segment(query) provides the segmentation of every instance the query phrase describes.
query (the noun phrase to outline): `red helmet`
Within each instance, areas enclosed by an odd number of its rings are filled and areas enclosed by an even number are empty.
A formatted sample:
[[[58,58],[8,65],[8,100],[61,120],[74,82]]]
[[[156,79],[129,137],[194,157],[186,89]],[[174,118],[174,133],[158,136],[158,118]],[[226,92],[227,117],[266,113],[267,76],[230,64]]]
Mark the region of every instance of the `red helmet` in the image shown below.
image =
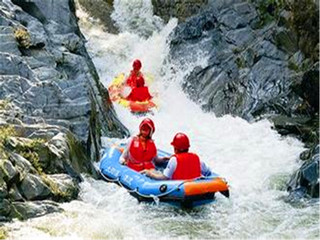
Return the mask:
[[[142,76],[138,76],[136,80],[136,86],[139,87],[143,87],[145,85],[145,81],[143,77]]]
[[[132,66],[135,71],[139,71],[141,69],[142,65],[141,61],[138,59],[134,60],[134,61]]]
[[[151,130],[150,133],[150,137],[152,136],[155,131],[155,126],[153,121],[149,118],[145,118],[144,121],[143,119],[139,126],[139,130],[141,131],[142,126],[147,125],[150,129]]]
[[[181,150],[185,150],[189,148],[190,147],[190,143],[188,138],[186,134],[182,133],[177,133],[174,137],[172,143],[171,141],[171,145],[175,147],[177,149]]]

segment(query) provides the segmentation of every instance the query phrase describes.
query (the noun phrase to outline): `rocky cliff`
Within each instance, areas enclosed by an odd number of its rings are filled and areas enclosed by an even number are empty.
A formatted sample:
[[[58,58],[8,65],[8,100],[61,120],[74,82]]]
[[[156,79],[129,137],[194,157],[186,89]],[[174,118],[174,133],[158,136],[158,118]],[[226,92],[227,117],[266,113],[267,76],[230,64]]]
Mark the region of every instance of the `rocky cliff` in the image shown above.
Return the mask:
[[[172,6],[175,10],[181,3],[185,8],[190,2],[174,1],[154,1],[155,12],[161,14],[165,12],[182,20],[172,35],[171,42],[171,61],[178,63],[173,65],[181,66],[186,61],[193,61],[196,55],[206,53],[203,57],[209,59],[206,67],[196,66],[186,78],[183,84],[184,89],[191,99],[200,104],[205,111],[212,111],[218,116],[229,114],[239,116],[250,121],[255,121],[262,118],[267,118],[274,122],[275,127],[282,135],[293,135],[305,142],[311,155],[303,166],[294,177],[299,182],[290,181],[289,190],[299,189],[303,181],[303,195],[307,192],[311,197],[319,197],[319,155],[316,147],[319,141],[319,37],[319,7],[317,2],[312,0],[294,1],[276,1],[272,0],[264,1],[259,0],[253,1],[233,0],[197,1],[198,14],[185,19],[185,11],[172,11]],[[307,176],[308,171],[313,173]]]
[[[79,190],[78,184],[81,180],[81,173],[87,173],[96,176],[92,161],[99,159],[100,141],[101,134],[112,137],[120,137],[127,134],[125,127],[117,120],[106,89],[101,85],[97,74],[84,45],[85,40],[78,28],[74,2],[70,0],[49,1],[33,0],[0,0],[0,201],[0,220],[5,220],[14,217],[25,218],[59,210],[54,201],[67,201],[76,198]]]

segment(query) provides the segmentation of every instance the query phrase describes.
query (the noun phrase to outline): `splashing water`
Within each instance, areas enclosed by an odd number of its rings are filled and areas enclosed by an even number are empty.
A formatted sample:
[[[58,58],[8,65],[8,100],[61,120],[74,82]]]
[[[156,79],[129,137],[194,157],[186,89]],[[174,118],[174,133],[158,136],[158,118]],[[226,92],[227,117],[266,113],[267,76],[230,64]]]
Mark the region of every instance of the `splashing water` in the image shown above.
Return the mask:
[[[170,239],[191,239],[260,238],[265,239],[286,238],[290,239],[307,238],[319,238],[319,203],[303,203],[293,206],[283,200],[286,195],[285,184],[293,170],[297,168],[299,153],[304,150],[302,143],[290,137],[282,137],[272,129],[272,125],[267,119],[252,124],[240,118],[227,115],[219,118],[212,113],[205,113],[182,92],[180,84],[184,77],[196,66],[206,66],[207,60],[205,53],[196,53],[192,61],[183,66],[174,65],[167,60],[170,48],[167,42],[169,35],[177,24],[176,18],[165,25],[152,13],[151,1],[114,1],[115,10],[112,16],[121,32],[116,36],[102,31],[99,26],[95,26],[83,12],[78,13],[82,30],[88,40],[87,46],[104,85],[108,86],[114,77],[121,72],[129,73],[132,61],[138,57],[143,64],[142,72],[151,72],[156,80],[151,87],[158,95],[160,107],[158,112],[150,116],[156,124],[155,141],[158,148],[168,151],[172,151],[169,143],[176,132],[181,131],[189,135],[191,142],[191,149],[210,165],[213,170],[227,179],[230,185],[231,198],[227,199],[219,195],[216,203],[197,209],[185,211],[161,204],[157,206],[144,203],[140,204],[123,189],[113,184],[86,178],[81,187],[80,201],[74,201],[60,205],[66,212],[52,214],[22,222],[17,221],[9,226],[14,230],[10,234],[15,239]],[[138,126],[142,118],[133,115],[126,109],[115,105],[118,117],[133,134],[137,134]],[[109,139],[103,139],[106,143]]]

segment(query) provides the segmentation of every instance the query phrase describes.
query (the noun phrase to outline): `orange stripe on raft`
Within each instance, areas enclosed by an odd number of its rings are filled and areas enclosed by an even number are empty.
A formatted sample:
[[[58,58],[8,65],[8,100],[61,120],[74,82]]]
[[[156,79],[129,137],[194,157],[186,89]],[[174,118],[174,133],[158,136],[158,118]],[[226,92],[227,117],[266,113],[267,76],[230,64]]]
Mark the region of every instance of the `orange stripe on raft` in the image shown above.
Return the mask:
[[[136,112],[146,112],[150,110],[152,108],[156,106],[152,101],[140,102],[138,102],[130,101],[130,107],[131,111]]]
[[[194,195],[198,195],[202,194],[215,192],[220,191],[224,191],[228,190],[228,187],[226,183],[220,178],[216,178],[211,181],[197,182],[186,182],[184,185],[184,189],[186,196]]]

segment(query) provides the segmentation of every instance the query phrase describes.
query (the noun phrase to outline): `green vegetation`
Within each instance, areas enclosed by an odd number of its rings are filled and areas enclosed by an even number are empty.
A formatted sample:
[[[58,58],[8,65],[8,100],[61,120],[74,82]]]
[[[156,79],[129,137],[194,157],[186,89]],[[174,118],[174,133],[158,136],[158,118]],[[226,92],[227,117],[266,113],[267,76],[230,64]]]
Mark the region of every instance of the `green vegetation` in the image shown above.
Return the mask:
[[[292,61],[289,61],[288,66],[288,68],[295,71],[295,72],[299,72],[300,69],[299,66]]]
[[[285,8],[287,6],[286,1],[287,0],[267,0],[265,1],[261,1],[258,7],[258,11],[260,19],[260,20],[258,24],[258,28],[261,28],[266,25],[274,21],[278,21],[281,10]]]
[[[16,149],[15,149],[18,154],[22,156],[30,162],[40,175],[43,171],[43,170],[40,163],[40,160],[38,152],[43,148],[43,145],[45,141],[42,139],[33,139],[23,144],[21,144],[17,145]]]
[[[46,140],[40,139],[26,139],[29,141],[19,142],[17,145],[14,149],[10,149],[10,150],[15,152],[22,156],[30,162],[37,171],[37,172],[42,174],[43,170],[40,163],[39,152],[43,149],[45,141]],[[6,159],[8,158],[9,142],[10,137],[17,137],[17,133],[13,126],[4,126],[0,127],[0,158]]]
[[[307,144],[307,146],[313,147],[317,145],[319,142],[319,116],[318,114],[314,114],[316,115],[305,124],[307,125],[304,130],[302,137]]]
[[[8,235],[6,228],[2,227],[0,227],[0,239],[5,239],[9,236]]]
[[[242,57],[238,56],[240,57],[237,57],[235,61],[239,69],[244,68],[245,68],[245,61]]]
[[[51,179],[45,174],[43,174],[45,173],[41,174],[41,179],[42,179],[44,183],[48,185],[51,191],[54,195],[54,200],[57,201],[63,201],[67,200],[67,201],[72,199],[72,193],[71,189],[67,189],[66,191],[62,191],[59,187],[59,185]]]
[[[94,174],[93,170],[91,169],[91,165],[90,160],[87,155],[84,151],[84,149],[80,142],[70,133],[67,134],[67,139],[68,145],[70,152],[70,158],[73,168],[78,172],[86,172],[90,174]]]
[[[18,153],[20,155],[29,161],[32,165],[37,171],[38,173],[42,173],[43,169],[42,168],[39,159],[40,161],[38,154],[35,152],[33,152],[29,150],[28,150],[24,152],[22,151]]]
[[[6,100],[0,100],[0,110],[7,110],[9,106],[9,100],[5,99]]]
[[[278,23],[281,19],[281,14],[282,10],[287,10],[290,14],[290,18],[287,19],[285,24],[289,28],[297,35],[298,41],[299,49],[305,54],[306,58],[311,58],[313,63],[314,62],[318,61],[319,57],[319,8],[314,0],[296,0],[292,1],[286,0],[268,0],[264,1],[261,1],[257,7],[260,19],[257,27],[260,28],[274,21]]]
[[[244,49],[238,48],[233,48],[232,51],[234,54],[238,54],[244,51]]]
[[[299,47],[304,54],[305,54],[307,58],[311,58],[315,63],[319,58],[319,9],[316,5],[315,1],[311,0],[300,0],[298,1],[294,1],[290,7],[293,14],[292,21],[292,26],[296,33],[298,37],[298,41]]]
[[[2,158],[6,159],[8,157],[5,149],[5,145],[7,142],[10,136],[15,136],[16,134],[15,129],[11,126],[0,126],[0,158]]]
[[[27,48],[29,48],[31,45],[31,40],[30,35],[26,29],[22,28],[16,28],[14,32],[15,39],[16,39],[20,47]]]

